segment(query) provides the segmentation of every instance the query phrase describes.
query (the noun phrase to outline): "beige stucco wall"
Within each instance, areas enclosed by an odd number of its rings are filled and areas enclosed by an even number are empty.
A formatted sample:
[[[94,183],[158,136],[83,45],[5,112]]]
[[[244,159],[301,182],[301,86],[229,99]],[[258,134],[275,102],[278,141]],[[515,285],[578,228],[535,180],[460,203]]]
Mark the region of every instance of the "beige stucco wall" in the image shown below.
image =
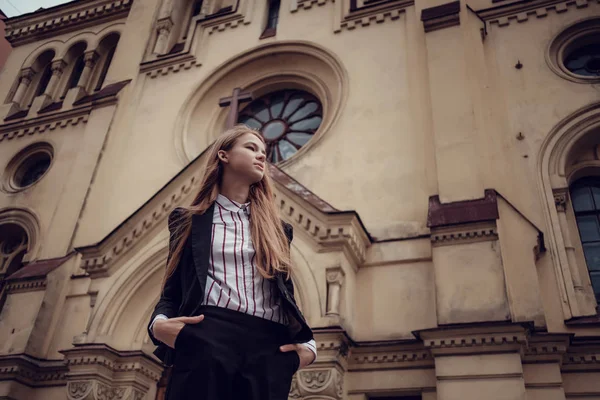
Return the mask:
[[[548,9],[544,17],[527,14],[503,27],[488,16],[485,40],[481,36],[482,22],[465,5],[481,10],[493,7],[491,0],[460,1],[459,23],[425,33],[421,11],[447,2],[443,0],[391,1],[394,13],[376,13],[347,28],[349,2],[313,2],[282,1],[277,36],[260,40],[266,14],[266,2],[242,0],[238,20],[224,18],[221,27],[202,22],[188,41],[191,59],[152,55],[161,0],[134,1],[126,15],[15,46],[0,78],[0,99],[6,99],[28,59],[54,43],[63,51],[82,37],[95,41],[114,28],[122,35],[104,85],[131,80],[118,94],[85,110],[66,104],[62,110],[0,125],[0,175],[14,155],[33,143],[46,141],[54,147],[54,161],[46,176],[32,187],[16,193],[0,191],[0,211],[30,209],[39,228],[33,262],[74,254],[50,274],[27,279],[47,283],[41,288],[5,286],[6,301],[0,313],[0,364],[53,361],[60,372],[47,382],[37,375],[33,382],[7,374],[0,381],[0,395],[16,399],[63,399],[67,385],[82,380],[97,388],[109,381],[153,398],[162,368],[150,355],[154,348],[144,330],[159,292],[167,251],[166,213],[175,205],[188,204],[197,187],[190,179],[201,174],[202,159],[194,160],[221,131],[227,110],[219,108],[218,101],[238,85],[262,93],[287,86],[324,92],[324,127],[305,148],[280,168],[311,192],[345,214],[324,212],[288,186],[276,185],[283,218],[294,225],[293,260],[298,300],[319,342],[319,360],[295,377],[296,399],[312,391],[323,398],[364,400],[372,396],[422,395],[422,399],[564,399],[579,395],[600,398],[597,344],[584,341],[599,337],[598,321],[585,326],[565,325],[565,320],[592,317],[595,304],[589,282],[576,276],[583,269],[581,249],[567,239],[578,239],[572,213],[558,216],[551,188],[542,187],[550,133],[575,112],[598,101],[597,85],[573,83],[558,76],[546,64],[549,41],[574,22],[600,14],[600,2],[569,3],[563,12]],[[495,189],[498,219],[427,228],[433,212],[428,197],[438,195],[442,206],[483,198],[484,189]],[[100,366],[80,367],[93,358],[146,367],[126,376]],[[71,113],[84,117],[77,124],[61,123]],[[49,127],[31,134],[24,130],[37,124]],[[596,119],[597,107],[581,118]],[[340,287],[339,299],[331,295],[336,284]],[[322,385],[310,387],[317,375]]]

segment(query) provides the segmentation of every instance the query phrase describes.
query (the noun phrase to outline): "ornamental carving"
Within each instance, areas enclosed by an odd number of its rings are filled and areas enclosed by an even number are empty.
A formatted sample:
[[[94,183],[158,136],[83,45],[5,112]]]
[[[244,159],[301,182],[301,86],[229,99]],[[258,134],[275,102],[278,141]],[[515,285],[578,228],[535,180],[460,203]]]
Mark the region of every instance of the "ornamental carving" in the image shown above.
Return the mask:
[[[92,390],[92,386],[91,382],[87,381],[78,381],[76,382],[68,382],[67,389],[68,399],[73,400],[78,400],[87,398]]]
[[[325,369],[310,369],[299,371],[292,381],[291,389],[289,394],[289,398],[296,399],[307,397],[314,398],[316,395],[320,399],[342,400],[344,396],[343,373],[335,368],[329,368]]]

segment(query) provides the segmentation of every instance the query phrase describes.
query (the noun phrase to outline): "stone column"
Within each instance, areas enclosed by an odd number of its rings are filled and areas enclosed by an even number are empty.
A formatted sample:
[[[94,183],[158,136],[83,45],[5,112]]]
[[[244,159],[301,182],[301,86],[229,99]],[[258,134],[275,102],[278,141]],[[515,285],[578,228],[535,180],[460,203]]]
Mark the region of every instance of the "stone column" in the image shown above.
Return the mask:
[[[19,84],[14,96],[13,97],[13,103],[20,105],[35,74],[35,71],[31,68],[25,68],[20,71],[19,78]]]
[[[85,53],[84,58],[85,66],[83,70],[78,83],[77,86],[85,89],[89,83],[93,69],[94,68],[99,57],[98,53],[93,50]]]
[[[61,77],[65,67],[66,63],[62,60],[54,60],[51,65],[52,75],[50,80],[44,93],[44,95],[48,96],[51,98],[53,97],[56,87]]]
[[[327,282],[327,309],[326,314],[329,316],[340,316],[341,294],[341,290],[343,283],[345,274],[341,267],[336,267],[334,268],[328,268],[326,272]]]
[[[548,334],[540,333],[529,338],[527,347],[522,356],[523,360],[523,370],[528,400],[565,400],[565,393],[561,371],[564,359],[568,349],[570,341],[570,334]]]
[[[157,21],[157,38],[153,52],[155,54],[166,54],[168,50],[169,40],[170,35],[173,25],[173,23],[170,17]]]

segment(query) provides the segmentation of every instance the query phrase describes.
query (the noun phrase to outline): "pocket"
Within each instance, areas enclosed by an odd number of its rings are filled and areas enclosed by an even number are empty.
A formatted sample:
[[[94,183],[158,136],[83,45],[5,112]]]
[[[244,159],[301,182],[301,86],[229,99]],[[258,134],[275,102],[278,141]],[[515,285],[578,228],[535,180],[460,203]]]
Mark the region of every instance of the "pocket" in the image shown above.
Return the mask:
[[[182,341],[185,339],[184,335],[186,335],[186,331],[188,327],[188,324],[185,324],[182,328],[178,333],[175,339],[174,344],[174,349],[176,350],[185,343]]]
[[[297,351],[292,351],[292,352],[294,355],[294,368],[293,370],[295,374],[298,370],[300,365],[300,359],[299,355]]]

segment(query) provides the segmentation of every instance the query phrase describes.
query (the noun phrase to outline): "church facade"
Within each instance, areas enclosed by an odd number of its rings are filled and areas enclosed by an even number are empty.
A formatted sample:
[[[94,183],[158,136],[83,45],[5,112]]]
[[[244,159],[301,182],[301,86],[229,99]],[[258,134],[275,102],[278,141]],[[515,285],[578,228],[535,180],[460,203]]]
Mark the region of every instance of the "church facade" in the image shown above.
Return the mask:
[[[170,373],[153,354],[146,328],[158,297],[167,259],[167,217],[172,208],[189,204],[198,187],[207,148],[227,125],[238,121],[261,130],[268,144],[269,160],[281,217],[295,228],[292,253],[297,300],[315,333],[319,355],[315,363],[295,374],[289,398],[312,400],[600,399],[600,0],[78,0],[5,20],[7,39],[13,47],[0,78],[0,400],[161,400]]]

